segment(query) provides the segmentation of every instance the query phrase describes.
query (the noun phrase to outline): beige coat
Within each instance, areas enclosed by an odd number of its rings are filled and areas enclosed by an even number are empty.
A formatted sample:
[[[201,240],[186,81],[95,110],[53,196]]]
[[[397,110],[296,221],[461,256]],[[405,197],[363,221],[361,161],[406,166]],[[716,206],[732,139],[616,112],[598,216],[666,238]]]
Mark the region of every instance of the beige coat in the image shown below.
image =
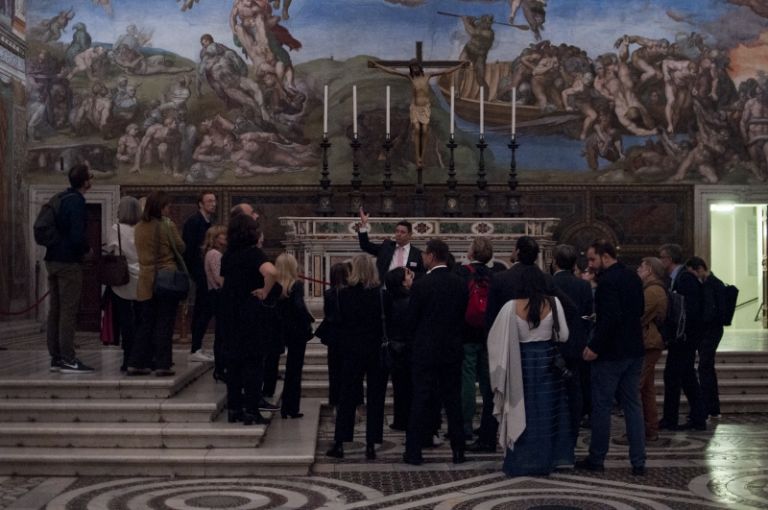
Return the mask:
[[[642,318],[643,336],[644,346],[646,350],[655,349],[664,350],[664,344],[657,325],[658,322],[662,322],[666,316],[668,303],[667,293],[661,283],[654,282],[644,284],[644,294],[645,308]]]
[[[154,219],[149,222],[141,221],[135,227],[135,242],[139,263],[139,273],[137,289],[137,301],[145,301],[152,298],[156,272],[157,268],[170,269],[178,269],[176,257],[171,246],[171,239],[175,245],[176,251],[181,255],[185,249],[185,245],[174,223],[169,218],[162,218],[166,225],[162,225],[159,220]]]

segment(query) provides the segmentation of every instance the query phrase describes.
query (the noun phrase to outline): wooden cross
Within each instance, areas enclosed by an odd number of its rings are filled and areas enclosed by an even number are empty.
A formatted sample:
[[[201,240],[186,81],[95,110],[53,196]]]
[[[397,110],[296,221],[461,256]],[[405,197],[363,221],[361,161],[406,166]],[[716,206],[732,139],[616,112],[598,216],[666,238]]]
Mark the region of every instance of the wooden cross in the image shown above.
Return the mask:
[[[443,68],[452,67],[461,64],[462,61],[445,60],[423,61],[423,41],[416,41],[415,46],[415,51],[416,59],[422,68]],[[410,65],[410,61],[406,60],[376,60],[376,62],[382,65],[395,68],[400,67],[407,67]],[[370,62],[367,67],[374,67]]]

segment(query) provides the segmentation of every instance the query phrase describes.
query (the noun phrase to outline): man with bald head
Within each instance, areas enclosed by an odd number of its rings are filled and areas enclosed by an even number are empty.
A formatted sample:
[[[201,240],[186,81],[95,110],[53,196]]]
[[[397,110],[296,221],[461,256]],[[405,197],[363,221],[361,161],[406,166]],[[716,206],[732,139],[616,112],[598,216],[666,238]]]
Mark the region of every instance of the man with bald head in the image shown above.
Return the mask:
[[[248,203],[243,202],[236,205],[231,208],[230,213],[230,219],[231,219],[241,214],[251,216],[254,220],[258,220],[260,216],[258,211],[256,211],[252,205]]]

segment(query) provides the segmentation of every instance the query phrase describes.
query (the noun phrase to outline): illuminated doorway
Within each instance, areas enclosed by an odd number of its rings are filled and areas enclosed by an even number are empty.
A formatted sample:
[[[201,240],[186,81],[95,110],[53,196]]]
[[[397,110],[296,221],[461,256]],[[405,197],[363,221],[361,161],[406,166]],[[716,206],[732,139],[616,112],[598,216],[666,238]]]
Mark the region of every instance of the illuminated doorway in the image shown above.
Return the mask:
[[[766,276],[766,225],[768,209],[764,204],[738,204],[722,202],[709,204],[711,269],[724,283],[738,286],[739,291],[736,311],[732,325],[727,329],[737,331],[768,329],[768,317],[766,313],[766,299],[768,284]]]

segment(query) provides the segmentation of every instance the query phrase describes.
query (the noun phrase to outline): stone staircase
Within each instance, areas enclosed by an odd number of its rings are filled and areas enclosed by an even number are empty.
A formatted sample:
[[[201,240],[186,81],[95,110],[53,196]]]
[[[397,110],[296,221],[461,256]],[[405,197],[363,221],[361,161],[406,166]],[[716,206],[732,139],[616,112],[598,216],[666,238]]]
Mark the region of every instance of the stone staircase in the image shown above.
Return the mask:
[[[306,475],[313,463],[321,400],[308,398],[302,401],[303,420],[273,420],[269,425],[253,426],[227,423],[224,407],[226,390],[223,384],[214,382],[210,374],[211,364],[187,362],[188,352],[174,351],[176,376],[161,379],[153,376],[127,377],[119,372],[122,352],[114,349],[80,352],[82,361],[98,369],[94,374],[58,374],[49,372],[47,352],[39,351],[5,351],[0,369],[0,475],[38,475],[211,476]]]
[[[717,357],[717,367],[721,405],[722,413],[760,413],[768,412],[768,352],[720,351]],[[303,377],[303,396],[322,399],[327,402],[328,388],[326,354],[328,349],[313,341],[307,347]],[[656,368],[656,377],[655,381],[658,405],[660,410],[663,403],[663,374],[666,355],[663,355]],[[392,395],[390,382],[386,403],[386,414],[392,414]],[[687,403],[684,395],[681,400],[681,408],[687,409]],[[482,405],[478,394],[478,406]]]

